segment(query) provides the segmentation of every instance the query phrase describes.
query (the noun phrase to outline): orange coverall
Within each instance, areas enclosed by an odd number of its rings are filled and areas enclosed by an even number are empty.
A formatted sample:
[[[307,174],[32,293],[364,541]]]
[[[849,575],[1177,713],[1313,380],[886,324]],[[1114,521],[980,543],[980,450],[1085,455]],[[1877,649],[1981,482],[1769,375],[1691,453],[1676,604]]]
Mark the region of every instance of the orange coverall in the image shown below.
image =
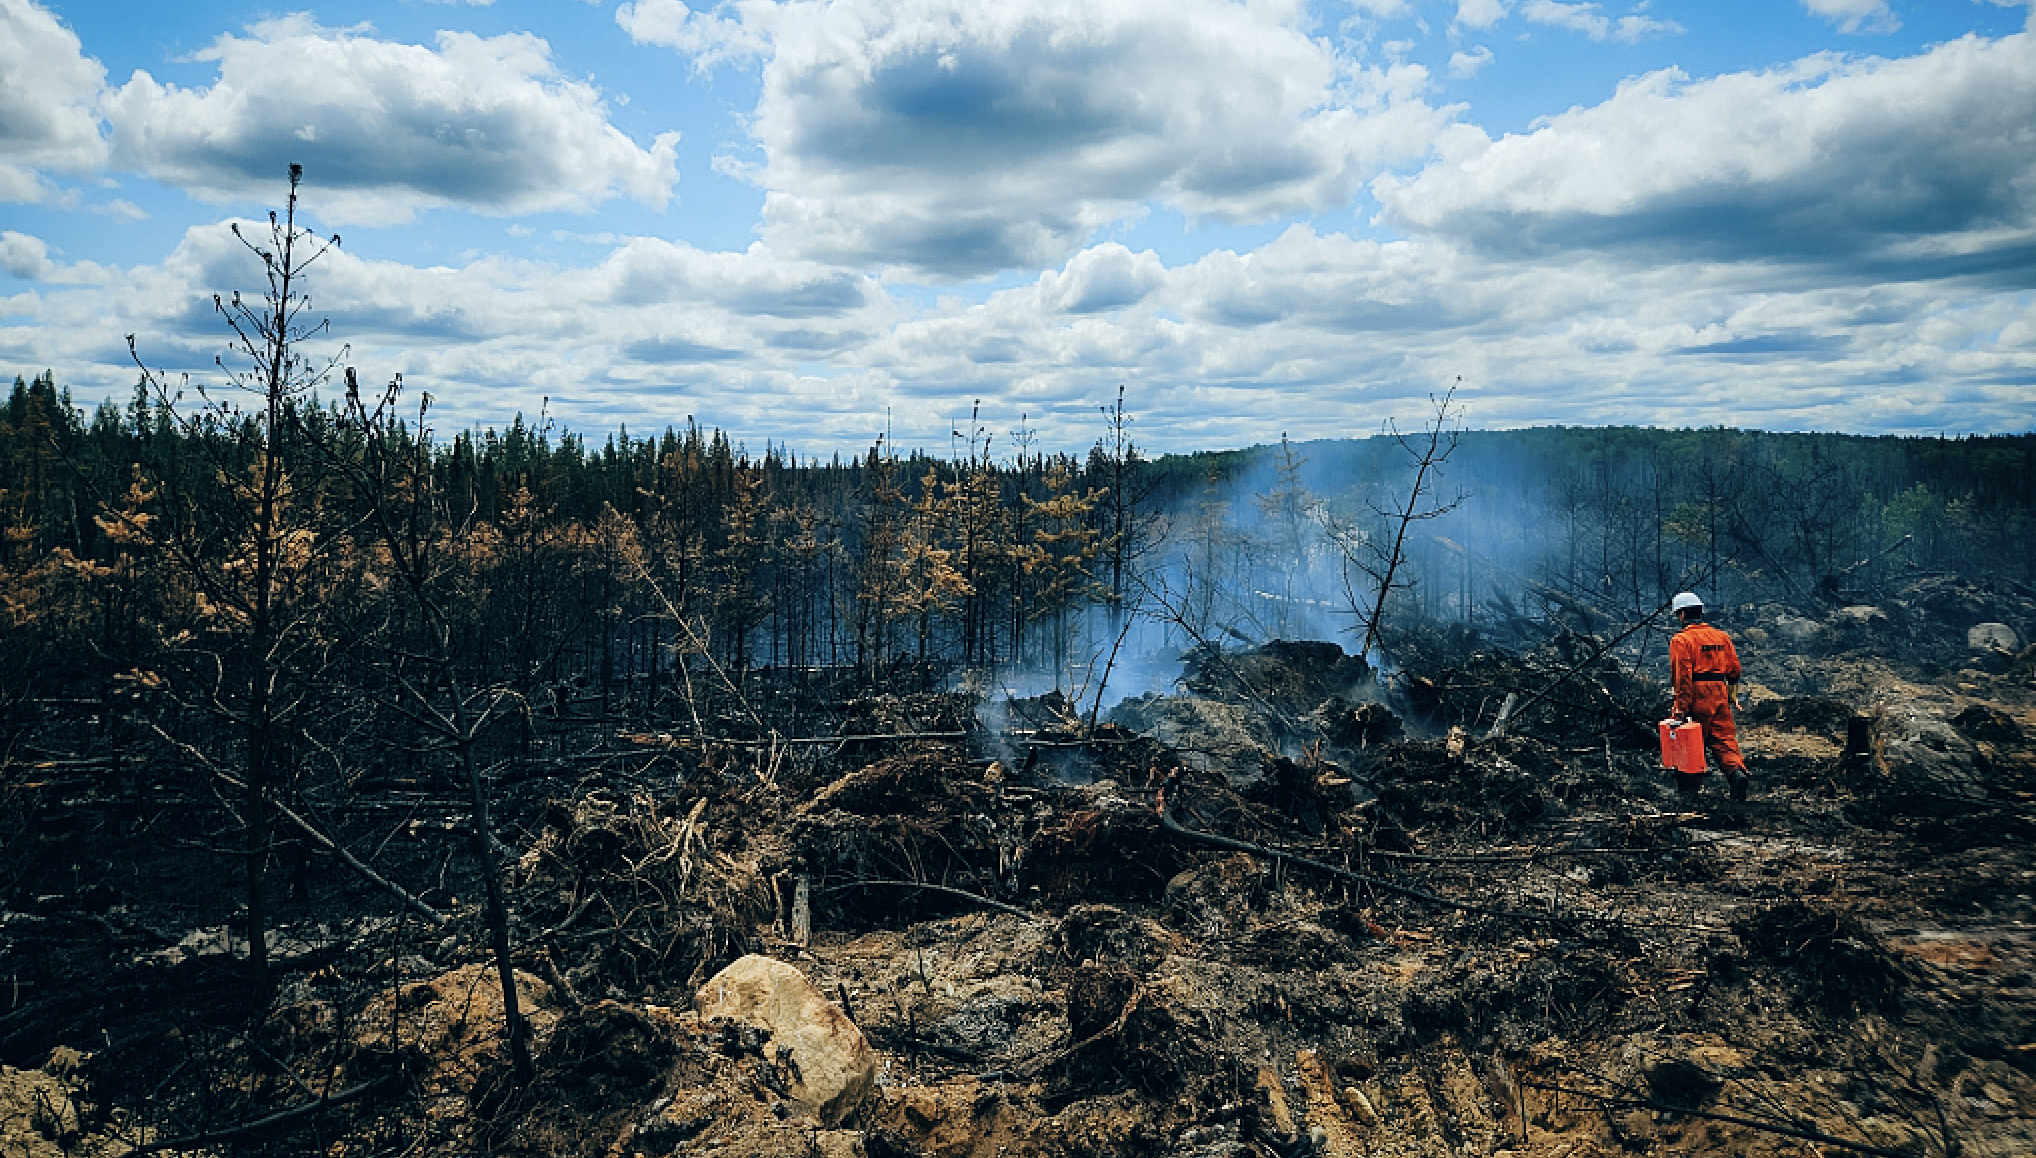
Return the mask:
[[[1685,716],[1701,724],[1706,748],[1720,768],[1742,774],[1747,768],[1737,743],[1731,689],[1741,678],[1741,666],[1733,644],[1724,632],[1701,621],[1688,623],[1669,640],[1674,692],[1673,714]]]

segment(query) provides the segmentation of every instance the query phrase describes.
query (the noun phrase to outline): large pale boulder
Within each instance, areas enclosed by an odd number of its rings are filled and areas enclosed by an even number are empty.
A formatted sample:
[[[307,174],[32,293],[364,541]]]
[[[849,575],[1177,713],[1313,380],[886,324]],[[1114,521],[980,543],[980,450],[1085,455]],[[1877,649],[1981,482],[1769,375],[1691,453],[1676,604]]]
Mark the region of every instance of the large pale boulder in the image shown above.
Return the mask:
[[[850,1116],[875,1087],[877,1056],[860,1029],[834,1004],[821,995],[795,966],[763,956],[750,955],[740,958],[709,980],[696,996],[696,1009],[703,1020],[722,1018],[769,1031],[770,1041],[763,1046],[766,1056],[788,1062],[791,1100],[827,1127],[837,1126]]]
[[[2018,649],[2019,641],[2015,630],[2009,625],[1996,622],[1979,623],[1968,629],[1967,638],[1969,648],[1973,650],[2012,653]]]

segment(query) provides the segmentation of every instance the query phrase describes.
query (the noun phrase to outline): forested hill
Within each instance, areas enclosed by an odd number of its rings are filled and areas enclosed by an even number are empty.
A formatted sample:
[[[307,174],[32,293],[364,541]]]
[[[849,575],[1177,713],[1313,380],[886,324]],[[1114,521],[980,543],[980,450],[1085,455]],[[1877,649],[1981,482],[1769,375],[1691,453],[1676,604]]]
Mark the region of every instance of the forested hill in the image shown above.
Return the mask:
[[[809,459],[773,446],[756,453],[690,421],[654,436],[564,434],[514,417],[505,428],[426,435],[395,421],[365,432],[335,409],[285,407],[275,423],[217,408],[190,415],[148,397],[83,413],[48,373],[15,382],[0,419],[0,563],[9,699],[175,666],[246,624],[255,565],[270,596],[332,609],[313,634],[390,648],[406,600],[434,607],[472,677],[529,690],[576,678],[596,684],[669,678],[675,654],[711,658],[736,672],[763,667],[856,669],[874,680],[892,664],[928,671],[1093,664],[1141,616],[1173,647],[1208,636],[1347,638],[1368,621],[1477,623],[1571,598],[1610,614],[1645,612],[1676,587],[1699,582],[1717,602],[1849,600],[1917,567],[2035,583],[2036,434],[1932,439],[1620,427],[1444,432],[1416,495],[1420,417],[1407,438],[1328,439],[1145,459],[1134,446],[1135,414],[1120,412],[1085,453],[1008,455],[975,439],[944,459],[874,447],[853,458]],[[406,596],[389,573],[395,513],[432,568]]]

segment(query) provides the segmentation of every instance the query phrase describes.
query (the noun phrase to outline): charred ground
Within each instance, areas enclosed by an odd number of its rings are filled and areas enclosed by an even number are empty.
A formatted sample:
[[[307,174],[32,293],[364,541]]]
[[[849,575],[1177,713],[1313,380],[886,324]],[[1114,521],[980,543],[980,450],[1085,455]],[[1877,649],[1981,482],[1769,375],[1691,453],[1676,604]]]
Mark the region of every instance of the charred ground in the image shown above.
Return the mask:
[[[336,801],[317,821],[420,903],[407,907],[309,839],[278,850],[292,888],[277,918],[278,998],[249,1009],[238,912],[216,846],[232,801],[197,789],[176,748],[148,742],[149,701],[43,706],[7,756],[3,1140],[8,1153],[632,1154],[1165,1155],[2018,1154],[2036,1147],[2036,861],[2036,651],[2002,650],[1977,624],[2036,628],[2036,600],[2020,588],[1926,574],[1870,605],[1726,609],[1749,671],[1742,716],[1756,794],[1739,806],[1714,787],[1691,810],[1666,789],[1650,743],[1666,692],[1582,625],[1499,640],[1457,630],[1410,635],[1386,681],[1331,643],[1192,652],[1175,693],[1134,698],[1091,728],[1078,705],[1054,696],[995,705],[961,692],[849,697],[818,680],[753,686],[749,712],[701,698],[721,739],[630,729],[563,710],[503,739],[491,780],[509,853],[519,989],[536,1031],[534,1081],[512,1082],[456,797],[434,779],[396,774]],[[792,962],[857,1024],[880,1054],[879,1086],[844,1122],[822,1123],[791,1110],[784,1053],[758,1034],[692,1014],[702,982],[747,952]],[[743,724],[780,710],[825,743],[786,743]]]

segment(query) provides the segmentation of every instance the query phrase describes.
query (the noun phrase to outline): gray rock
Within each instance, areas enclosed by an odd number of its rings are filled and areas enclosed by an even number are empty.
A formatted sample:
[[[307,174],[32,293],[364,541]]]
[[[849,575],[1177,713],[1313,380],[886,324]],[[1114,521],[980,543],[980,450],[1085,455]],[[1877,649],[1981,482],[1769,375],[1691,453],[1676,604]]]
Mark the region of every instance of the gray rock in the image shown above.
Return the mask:
[[[1261,779],[1265,762],[1277,747],[1262,716],[1244,707],[1211,699],[1150,694],[1123,700],[1109,715],[1109,720],[1178,750],[1183,763],[1200,771],[1221,771],[1233,786],[1245,786]]]
[[[2019,647],[2018,636],[2014,629],[2005,623],[1987,622],[1975,625],[1967,631],[1967,646],[1974,650],[1986,651],[2015,652]]]
[[[1860,786],[1886,804],[1914,814],[1931,814],[1959,810],[1965,803],[1985,801],[1989,796],[1986,772],[1974,742],[1936,712],[1910,703],[1887,707],[1875,722],[1876,754],[1863,773],[1869,782]]]
[[[1785,640],[1800,645],[1813,642],[1824,632],[1822,626],[1815,621],[1805,618],[1784,615],[1777,619],[1774,626],[1775,633]]]

